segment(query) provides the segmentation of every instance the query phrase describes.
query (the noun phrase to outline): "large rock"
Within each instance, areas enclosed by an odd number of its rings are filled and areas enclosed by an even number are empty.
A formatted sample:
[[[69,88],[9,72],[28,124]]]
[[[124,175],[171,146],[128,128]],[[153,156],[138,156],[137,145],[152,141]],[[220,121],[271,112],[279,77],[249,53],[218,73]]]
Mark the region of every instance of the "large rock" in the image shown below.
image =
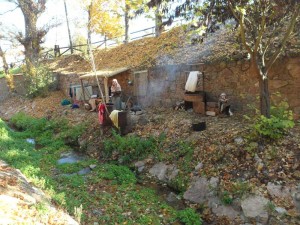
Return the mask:
[[[288,187],[284,187],[281,185],[277,185],[273,183],[269,182],[267,185],[267,189],[269,193],[272,197],[285,198],[289,197],[290,195],[290,189]]]
[[[265,218],[268,214],[267,209],[266,207],[269,201],[265,198],[261,196],[255,195],[242,200],[241,205],[244,215],[249,218],[254,218],[261,217]]]
[[[223,205],[219,199],[218,197],[214,196],[210,197],[208,197],[208,205],[212,210],[213,213],[218,217],[222,217],[224,216],[228,218],[233,221],[233,220],[237,219],[241,219],[240,216],[241,212],[240,212],[236,210],[230,205]]]
[[[176,177],[179,171],[176,167],[177,166],[171,165],[167,165],[161,162],[156,164],[149,170],[149,173],[153,176],[157,178],[161,181],[167,182],[170,181]]]
[[[214,190],[217,186],[219,181],[218,178],[214,178],[214,177],[209,180],[207,178],[197,177],[196,177],[189,188],[184,194],[184,199],[195,203],[203,203],[207,201],[210,196],[211,198],[214,194],[213,193]]]

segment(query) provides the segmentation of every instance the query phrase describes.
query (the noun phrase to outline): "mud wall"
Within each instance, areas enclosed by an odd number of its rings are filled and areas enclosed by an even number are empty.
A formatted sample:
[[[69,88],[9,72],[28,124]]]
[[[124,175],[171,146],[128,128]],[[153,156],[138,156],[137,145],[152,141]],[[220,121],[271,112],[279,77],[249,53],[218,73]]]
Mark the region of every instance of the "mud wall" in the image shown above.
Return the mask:
[[[145,105],[159,105],[169,107],[173,105],[178,101],[183,100],[184,92],[188,71],[193,71],[195,70],[203,72],[204,79],[203,80],[204,90],[206,94],[206,101],[217,101],[219,94],[225,92],[231,100],[234,110],[240,112],[249,111],[248,104],[257,102],[257,98],[259,94],[259,84],[258,79],[250,68],[249,62],[240,62],[222,63],[211,65],[205,65],[201,64],[195,65],[185,65],[167,66],[150,69],[148,73],[148,86],[147,95],[139,100]],[[273,102],[277,103],[281,100],[286,99],[295,115],[295,118],[299,118],[300,112],[300,57],[297,58],[288,58],[277,61],[270,72],[270,78],[269,83],[271,98]],[[280,93],[280,97],[275,93]]]
[[[2,101],[6,99],[9,95],[9,89],[7,85],[6,79],[3,77],[1,78],[0,79],[0,101]]]
[[[74,73],[66,74],[59,73],[55,75],[57,75],[58,83],[58,88],[63,91],[67,98],[68,96],[69,98],[69,89],[71,85],[81,85],[79,77],[83,74],[78,74]],[[130,84],[129,86],[127,81],[132,80],[132,73],[131,71],[127,71],[122,73],[121,73],[108,79],[108,85],[110,86],[112,82],[112,79],[117,79],[122,89],[122,94],[125,102],[128,97],[133,95],[133,88]],[[98,86],[96,78],[92,77],[93,78],[84,79],[83,82],[84,85],[93,87],[93,94],[98,94],[98,96],[101,96]],[[103,79],[100,78],[99,82],[104,95],[104,86]]]
[[[184,97],[185,85],[188,75],[190,71],[199,71],[203,73],[203,83],[200,82],[197,90],[203,88],[206,94],[206,101],[217,101],[219,94],[225,92],[230,100],[234,111],[243,113],[249,111],[248,103],[257,103],[257,99],[259,95],[259,84],[258,79],[252,71],[248,62],[236,61],[238,62],[224,63],[225,62],[211,65],[204,64],[184,65],[169,65],[161,67],[157,67],[149,69],[147,78],[146,95],[134,98],[143,106],[157,106],[170,107],[175,105],[177,101],[182,101]],[[296,58],[287,58],[277,61],[270,72],[270,76],[269,83],[271,98],[274,103],[284,99],[288,102],[295,115],[296,119],[300,118],[300,57]],[[125,72],[113,77],[118,79],[123,91],[125,100],[134,93],[134,87],[128,84],[128,80],[134,80],[133,71]],[[80,84],[79,78],[79,74],[58,74],[58,81],[59,87],[68,97],[70,84]],[[92,85],[95,94],[99,93],[95,77],[84,80],[84,85]],[[111,83],[112,78],[109,78],[109,86]],[[280,97],[274,93],[280,93]],[[102,79],[100,82],[103,88]]]

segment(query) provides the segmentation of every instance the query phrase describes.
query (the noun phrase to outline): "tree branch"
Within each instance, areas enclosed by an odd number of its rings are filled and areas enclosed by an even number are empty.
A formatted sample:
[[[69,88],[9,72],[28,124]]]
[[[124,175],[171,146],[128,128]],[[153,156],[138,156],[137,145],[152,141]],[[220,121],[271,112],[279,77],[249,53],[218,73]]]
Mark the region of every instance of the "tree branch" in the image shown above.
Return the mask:
[[[261,21],[259,31],[258,37],[257,37],[253,51],[256,52],[258,51],[258,48],[262,40],[263,35],[265,31],[266,21],[265,10],[263,10],[262,20]]]
[[[4,15],[8,13],[12,12],[18,8],[20,6],[17,6],[13,9],[9,10],[2,13],[0,13],[0,16]]]
[[[291,21],[289,26],[285,34],[285,35],[282,40],[280,46],[277,50],[273,55],[269,61],[266,66],[266,74],[268,73],[271,67],[274,63],[278,57],[285,45],[292,32],[297,21],[297,17],[299,16],[300,8],[300,3],[297,3],[297,6],[296,4],[294,12],[292,15]]]
[[[236,17],[239,22],[240,27],[240,31],[241,39],[242,43],[248,52],[248,53],[252,55],[253,53],[252,49],[251,48],[247,42],[246,43],[246,38],[244,24],[244,16],[242,13],[240,18],[239,16],[238,16],[233,7],[231,0],[229,0],[228,3],[229,6],[234,16],[235,17]]]

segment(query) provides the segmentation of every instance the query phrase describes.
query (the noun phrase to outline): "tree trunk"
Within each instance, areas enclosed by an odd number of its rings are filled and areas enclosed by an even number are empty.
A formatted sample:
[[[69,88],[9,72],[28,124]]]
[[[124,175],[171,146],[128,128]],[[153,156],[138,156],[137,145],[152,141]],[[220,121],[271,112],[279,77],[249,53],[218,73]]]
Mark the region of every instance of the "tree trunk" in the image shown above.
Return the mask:
[[[129,14],[129,9],[130,9],[128,4],[124,3],[126,4],[125,7],[125,19],[124,17],[125,21],[125,38],[124,43],[127,44],[129,40],[129,17],[128,12]]]
[[[162,32],[163,28],[162,23],[162,15],[161,17],[159,10],[160,6],[161,5],[157,3],[156,6],[157,7],[155,13],[155,37],[159,37]]]
[[[270,110],[271,106],[270,102],[270,98],[268,77],[266,73],[264,73],[262,68],[259,65],[255,59],[252,59],[251,62],[255,72],[256,76],[259,80],[260,98],[260,107],[261,115],[263,115],[268,118],[270,118]]]
[[[2,58],[4,71],[7,76],[9,73],[9,68],[7,63],[5,54],[2,49],[0,45],[0,57]]]
[[[19,42],[24,46],[25,52],[25,56],[26,64],[28,71],[30,71],[32,67],[36,65],[38,61],[39,55],[41,49],[40,47],[40,43],[42,39],[46,33],[45,31],[38,31],[37,27],[37,23],[38,15],[44,11],[46,1],[39,3],[38,4],[27,0],[18,0],[19,6],[23,14],[25,23],[25,36],[24,38],[21,34],[18,38]]]
[[[92,34],[91,27],[92,11],[93,3],[91,2],[90,6],[89,4],[88,15],[88,23],[87,27],[88,31],[87,44],[88,45],[87,52],[89,55],[89,51],[91,47],[91,32]]]
[[[270,118],[271,114],[270,113],[270,107],[271,109],[270,102],[270,98],[268,82],[268,78],[264,78],[266,79],[260,79],[260,100],[261,114],[267,117],[268,118]]]

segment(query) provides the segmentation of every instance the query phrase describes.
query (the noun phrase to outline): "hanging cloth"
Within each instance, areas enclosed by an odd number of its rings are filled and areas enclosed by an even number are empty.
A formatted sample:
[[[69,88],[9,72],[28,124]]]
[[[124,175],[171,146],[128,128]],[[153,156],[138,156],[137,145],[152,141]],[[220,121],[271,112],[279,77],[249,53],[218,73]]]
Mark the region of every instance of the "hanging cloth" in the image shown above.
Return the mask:
[[[191,92],[195,92],[198,80],[198,77],[199,71],[191,71],[189,74],[185,87],[185,90]]]
[[[98,117],[100,125],[103,125],[104,124],[105,110],[105,104],[99,104],[98,109]]]
[[[118,113],[121,111],[117,110],[113,110],[109,116],[115,127],[119,128],[118,119]]]

